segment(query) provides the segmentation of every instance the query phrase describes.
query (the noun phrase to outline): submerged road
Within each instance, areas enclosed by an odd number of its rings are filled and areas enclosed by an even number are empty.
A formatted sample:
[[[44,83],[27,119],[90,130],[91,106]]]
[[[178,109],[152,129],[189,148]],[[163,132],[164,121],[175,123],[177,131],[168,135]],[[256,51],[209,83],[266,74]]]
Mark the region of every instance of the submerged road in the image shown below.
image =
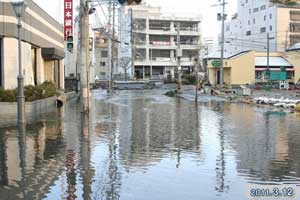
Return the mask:
[[[52,200],[61,199],[150,200],[212,200],[217,199],[240,200],[247,199],[248,189],[252,187],[276,184],[280,186],[289,185],[297,190],[300,186],[300,115],[295,113],[278,114],[274,112],[268,112],[267,108],[241,104],[232,104],[222,101],[213,100],[196,104],[183,99],[166,97],[163,90],[141,91],[120,91],[108,97],[101,89],[92,92],[91,113],[87,116],[81,116],[77,101],[69,102],[62,108],[35,121],[26,127],[23,140],[16,127],[0,128],[0,200],[33,199],[47,199]]]

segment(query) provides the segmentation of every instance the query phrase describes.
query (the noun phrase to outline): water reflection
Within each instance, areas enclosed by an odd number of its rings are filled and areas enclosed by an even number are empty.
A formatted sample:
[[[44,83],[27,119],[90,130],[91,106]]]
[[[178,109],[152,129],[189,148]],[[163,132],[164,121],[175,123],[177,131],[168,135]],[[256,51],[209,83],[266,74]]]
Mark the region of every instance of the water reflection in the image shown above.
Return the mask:
[[[201,104],[166,97],[157,92],[121,92],[116,96],[107,97],[101,94],[94,94],[92,101],[93,109],[89,115],[82,115],[76,102],[70,102],[66,106],[26,127],[26,131],[13,127],[0,129],[0,199],[64,199],[73,200],[78,199],[125,200],[140,199],[144,200],[163,199],[227,199],[236,200],[245,199],[245,189],[249,183],[265,184],[270,183],[282,184],[291,183],[299,185],[300,175],[300,153],[299,116],[295,114],[281,116],[265,115],[266,109],[244,105],[213,102]]]
[[[1,160],[0,164],[1,172],[1,180],[0,193],[1,199],[42,199],[57,178],[60,172],[63,168],[63,162],[60,145],[62,144],[61,120],[59,115],[53,115],[58,119],[54,121],[45,119],[27,126],[23,125],[19,125],[18,127],[9,127],[4,129],[0,129],[1,153]]]
[[[26,125],[23,123],[22,123],[18,125],[18,135],[19,153],[20,165],[19,165],[21,172],[21,181],[20,186],[22,193],[22,194],[21,198],[26,200],[27,199],[28,199],[27,195],[26,186],[25,172],[26,162]]]

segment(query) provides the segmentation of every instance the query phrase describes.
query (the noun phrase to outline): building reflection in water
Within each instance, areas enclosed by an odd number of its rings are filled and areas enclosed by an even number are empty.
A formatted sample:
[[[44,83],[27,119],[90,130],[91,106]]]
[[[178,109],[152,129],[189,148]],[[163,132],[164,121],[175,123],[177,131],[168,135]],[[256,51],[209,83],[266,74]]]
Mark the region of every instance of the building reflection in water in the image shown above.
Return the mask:
[[[1,199],[66,199],[70,200],[81,199],[133,199],[130,193],[140,198],[146,193],[155,195],[161,192],[163,197],[178,197],[175,195],[189,195],[193,199],[200,194],[196,187],[204,187],[212,195],[225,196],[231,192],[232,184],[231,180],[245,181],[263,183],[267,181],[294,182],[300,177],[300,151],[299,118],[292,115],[288,117],[266,116],[261,108],[240,105],[221,103],[196,104],[179,99],[164,99],[168,97],[144,96],[139,93],[128,93],[122,98],[111,97],[107,100],[95,101],[95,108],[90,115],[80,115],[80,111],[75,107],[66,107],[47,118],[28,126],[26,130],[26,136],[20,137],[17,128],[10,128],[0,129],[0,191]],[[179,191],[167,191],[175,188]],[[241,184],[242,189],[246,186]]]
[[[299,171],[300,167],[298,159],[294,159],[300,156],[300,149],[298,144],[300,143],[299,126],[299,122],[293,114],[281,115],[277,112],[268,112],[268,110],[264,108],[255,108],[245,105],[230,105],[230,112],[224,111],[226,123],[227,131],[231,133],[227,135],[228,144],[234,149],[236,156],[237,170],[240,175],[247,177],[248,182],[261,184],[278,182],[292,183],[299,179],[300,175]]]
[[[18,125],[18,135],[19,153],[20,166],[21,174],[21,183],[20,187],[22,192],[22,197],[20,198],[27,200],[28,198],[26,188],[26,168],[25,170],[26,166],[26,124],[24,123]]]
[[[58,120],[53,120],[43,119],[39,122],[25,126],[1,128],[0,131],[0,157],[1,161],[0,166],[1,171],[0,178],[1,182],[0,187],[0,193],[1,199],[15,200],[20,199],[42,199],[57,179],[64,166],[63,146],[60,116],[53,113],[52,117],[56,116]]]
[[[5,134],[4,133],[0,133],[0,187],[3,187],[8,185],[8,174],[7,157],[7,138]]]

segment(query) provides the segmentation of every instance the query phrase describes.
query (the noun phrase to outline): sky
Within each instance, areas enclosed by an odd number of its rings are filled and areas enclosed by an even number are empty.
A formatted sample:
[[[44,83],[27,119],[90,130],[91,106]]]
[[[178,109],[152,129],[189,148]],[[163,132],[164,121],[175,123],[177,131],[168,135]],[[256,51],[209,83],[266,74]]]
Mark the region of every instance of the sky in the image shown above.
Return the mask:
[[[194,15],[197,16],[201,15],[203,20],[201,25],[203,37],[205,39],[217,38],[221,26],[220,22],[217,22],[217,13],[220,12],[220,7],[212,7],[212,5],[217,4],[220,0],[146,0],[147,3],[153,6],[160,6],[163,12],[174,13],[181,16],[185,15],[190,16]],[[63,0],[33,0],[41,7],[46,10],[49,14],[62,23],[63,19]],[[226,6],[226,12],[230,18],[237,10],[237,0],[227,0],[228,4]],[[78,4],[79,0],[74,0],[74,5]]]

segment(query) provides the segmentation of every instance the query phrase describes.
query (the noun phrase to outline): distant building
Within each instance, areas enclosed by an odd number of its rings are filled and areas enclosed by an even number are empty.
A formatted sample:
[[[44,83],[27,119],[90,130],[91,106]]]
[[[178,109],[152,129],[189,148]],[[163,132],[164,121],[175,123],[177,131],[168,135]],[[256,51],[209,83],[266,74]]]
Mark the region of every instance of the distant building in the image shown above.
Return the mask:
[[[100,30],[95,30],[94,33],[94,39],[95,45],[94,43],[95,53],[95,77],[96,77],[103,80],[104,79],[108,79],[110,76],[110,72],[109,65],[110,67],[109,52],[108,45],[109,37],[109,33],[103,28],[98,29]],[[115,73],[116,75],[116,69],[117,63],[116,61],[118,56],[117,48],[118,44],[114,41],[113,56],[114,54],[114,64],[112,70],[114,75]]]
[[[58,89],[64,89],[64,37],[63,26],[61,25],[31,0],[27,0],[27,7],[25,15],[22,18],[22,22],[23,26],[21,35],[22,39],[22,61],[25,85],[35,85],[43,83],[45,81],[51,81],[55,82]],[[13,89],[17,87],[17,79],[19,66],[18,61],[18,50],[17,27],[17,20],[10,1],[0,0],[0,80],[0,87],[7,89]]]
[[[175,77],[177,69],[177,60],[176,56],[177,44],[177,23],[180,23],[180,31],[182,55],[181,64],[183,73],[190,73],[200,45],[201,30],[200,29],[201,17],[193,17],[193,18],[163,15],[159,7],[152,7],[145,5],[133,6],[127,6],[123,12],[129,13],[132,8],[132,31],[121,27],[121,33],[124,34],[132,35],[134,64],[131,70],[133,77],[139,79],[148,79],[154,76],[158,76],[158,75]],[[123,46],[130,51],[131,46]]]
[[[230,55],[247,50],[266,51],[267,49],[267,32],[270,36],[270,51],[283,51],[290,46],[300,42],[300,4],[289,5],[285,5],[277,3],[273,3],[269,0],[238,0],[238,12],[232,17],[231,21],[227,22],[225,26],[225,52]]]

